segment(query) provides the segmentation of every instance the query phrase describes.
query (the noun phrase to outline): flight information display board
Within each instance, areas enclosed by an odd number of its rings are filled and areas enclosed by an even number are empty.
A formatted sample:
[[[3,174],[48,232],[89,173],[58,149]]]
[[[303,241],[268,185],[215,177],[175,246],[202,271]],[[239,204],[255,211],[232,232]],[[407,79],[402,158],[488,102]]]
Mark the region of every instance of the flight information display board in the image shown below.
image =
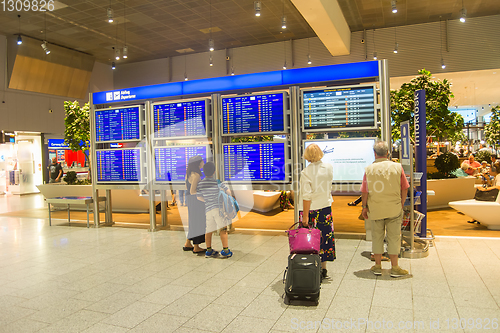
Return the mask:
[[[361,86],[337,87],[321,89],[310,89],[302,91],[303,103],[303,130],[310,132],[340,131],[347,130],[356,130],[377,129],[375,85]]]
[[[184,183],[186,179],[186,173],[189,159],[194,156],[201,156],[205,163],[207,160],[207,153],[209,146],[204,145],[200,146],[175,146],[155,148],[154,150],[155,158],[155,180],[159,182],[180,182]]]
[[[154,138],[185,138],[206,137],[206,123],[208,103],[208,99],[200,100],[153,103],[154,131]]]
[[[264,142],[260,143],[230,144],[223,144],[224,166],[224,180],[234,182],[282,182],[286,181],[288,176],[285,171],[286,157],[285,151],[286,147],[284,142]]]
[[[127,141],[134,141],[141,140],[141,125],[140,106],[132,106],[132,107],[108,109],[96,110],[95,115],[96,142],[105,142],[118,141],[122,142]]]
[[[246,135],[250,134],[275,133],[283,133],[285,129],[286,96],[284,92],[279,93],[246,95],[247,96],[223,97],[222,102],[223,135],[245,134]]]
[[[318,140],[308,140],[304,142],[304,148],[313,143],[318,145],[324,154],[322,161],[333,166],[333,183],[361,183],[363,178],[365,168],[369,165],[373,163],[375,159],[374,154],[373,147],[376,141],[375,138],[357,138],[353,139]],[[305,159],[306,166],[310,164]]]
[[[130,149],[120,149],[98,150],[96,151],[97,171],[97,182],[142,182],[141,161],[141,148],[132,148]]]

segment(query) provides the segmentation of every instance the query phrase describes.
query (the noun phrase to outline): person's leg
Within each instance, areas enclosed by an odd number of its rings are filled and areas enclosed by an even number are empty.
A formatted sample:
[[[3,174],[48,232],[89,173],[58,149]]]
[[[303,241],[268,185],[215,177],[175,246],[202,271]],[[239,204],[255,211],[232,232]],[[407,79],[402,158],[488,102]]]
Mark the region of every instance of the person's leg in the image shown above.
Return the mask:
[[[226,230],[220,230],[220,237],[223,248],[228,248],[228,234]]]
[[[375,265],[381,265],[382,254],[384,253],[384,237],[385,235],[384,220],[372,220],[372,252],[374,253],[375,261]]]
[[[398,266],[398,257],[400,252],[401,246],[401,231],[402,213],[394,218],[386,219],[387,239],[387,251],[390,258],[392,267]]]
[[[207,247],[207,249],[212,247],[212,232],[207,232],[205,235],[205,240]]]

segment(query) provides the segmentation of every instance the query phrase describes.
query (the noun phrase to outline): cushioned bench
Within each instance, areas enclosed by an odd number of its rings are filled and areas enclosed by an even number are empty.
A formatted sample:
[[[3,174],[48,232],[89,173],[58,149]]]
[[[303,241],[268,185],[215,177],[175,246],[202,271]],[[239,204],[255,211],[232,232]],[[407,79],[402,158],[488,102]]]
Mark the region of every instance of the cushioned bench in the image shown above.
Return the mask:
[[[484,225],[489,229],[494,230],[500,230],[500,193],[497,197],[495,202],[478,201],[474,199],[466,200],[455,201],[449,202],[449,206],[453,208],[474,219]]]

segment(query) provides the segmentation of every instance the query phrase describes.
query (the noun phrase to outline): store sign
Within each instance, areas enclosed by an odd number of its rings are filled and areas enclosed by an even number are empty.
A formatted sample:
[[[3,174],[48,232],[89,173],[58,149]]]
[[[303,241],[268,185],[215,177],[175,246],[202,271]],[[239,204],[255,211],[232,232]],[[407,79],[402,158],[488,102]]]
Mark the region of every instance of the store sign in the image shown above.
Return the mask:
[[[139,100],[145,100],[173,96],[177,96],[199,94],[207,94],[217,92],[270,87],[295,85],[308,82],[325,82],[343,80],[374,78],[379,76],[379,65],[378,61],[366,61],[368,62],[353,63],[316,67],[248,74],[188,81],[170,83],[102,92],[92,93],[93,104],[105,104],[117,102]]]
[[[405,121],[400,124],[401,138],[401,164],[404,165],[410,165],[411,160],[409,159],[414,155],[410,151],[410,138],[409,121]]]
[[[426,97],[425,90],[419,90],[414,92],[414,123],[415,145],[416,171],[423,173],[418,190],[422,192],[421,199],[421,203],[416,210],[426,215],[427,213],[427,166],[426,143]],[[426,237],[427,223],[426,217],[425,216],[421,223],[421,230],[420,237]]]
[[[48,139],[48,148],[51,149],[69,149],[69,147],[64,143],[64,139]]]

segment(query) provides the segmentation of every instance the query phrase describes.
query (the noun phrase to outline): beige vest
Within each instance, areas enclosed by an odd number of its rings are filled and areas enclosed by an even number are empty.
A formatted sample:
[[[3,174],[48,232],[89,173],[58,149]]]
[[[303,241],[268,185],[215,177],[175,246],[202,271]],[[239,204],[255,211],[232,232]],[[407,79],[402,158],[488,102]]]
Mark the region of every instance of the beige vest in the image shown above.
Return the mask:
[[[402,208],[401,203],[401,175],[402,169],[401,164],[390,161],[385,158],[377,158],[373,164],[365,168],[366,177],[368,189],[368,216],[370,220],[375,220],[394,217],[398,216],[401,212]]]

